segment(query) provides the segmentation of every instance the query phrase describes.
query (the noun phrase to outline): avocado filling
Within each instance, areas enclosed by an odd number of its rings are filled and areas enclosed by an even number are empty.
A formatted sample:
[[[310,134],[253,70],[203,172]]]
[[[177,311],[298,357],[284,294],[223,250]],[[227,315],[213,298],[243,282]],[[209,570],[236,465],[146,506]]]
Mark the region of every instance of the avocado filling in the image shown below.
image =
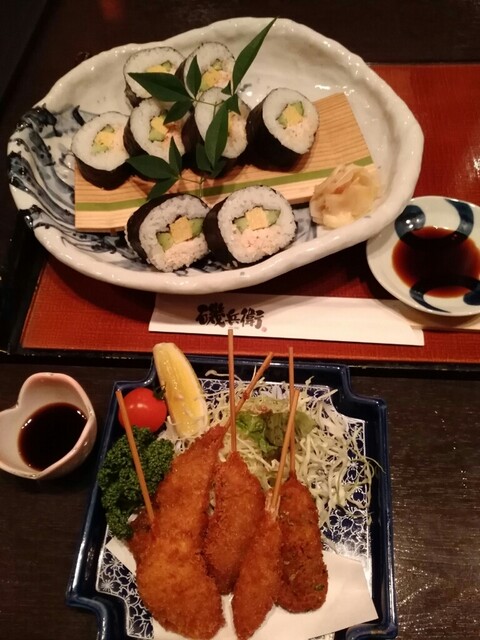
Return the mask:
[[[97,132],[93,141],[91,150],[94,155],[107,152],[112,149],[114,145],[115,135],[115,130],[111,125],[107,124],[101,130]]]
[[[147,73],[169,73],[172,71],[173,65],[169,60],[166,61],[160,64],[153,65],[149,67],[145,70]]]
[[[216,59],[210,67],[203,73],[200,87],[199,91],[203,92],[219,84],[222,78],[223,74],[223,63],[220,59]]]
[[[235,219],[234,223],[238,229],[242,234],[246,229],[255,230],[267,228],[276,223],[280,215],[280,210],[274,210],[264,209],[263,207],[257,206],[250,210],[246,211],[244,216]]]
[[[164,125],[164,121],[166,116],[165,112],[152,118],[150,122],[150,129],[148,139],[153,142],[157,141],[160,142],[164,141],[168,133],[168,128]]]
[[[201,234],[203,225],[203,218],[196,218],[188,219],[185,215],[178,218],[168,226],[168,231],[156,233],[157,240],[164,251],[168,250],[174,245],[197,237]]]
[[[277,119],[277,122],[285,129],[289,127],[294,126],[302,122],[304,115],[304,107],[302,102],[298,101],[287,105],[283,110],[280,115]]]

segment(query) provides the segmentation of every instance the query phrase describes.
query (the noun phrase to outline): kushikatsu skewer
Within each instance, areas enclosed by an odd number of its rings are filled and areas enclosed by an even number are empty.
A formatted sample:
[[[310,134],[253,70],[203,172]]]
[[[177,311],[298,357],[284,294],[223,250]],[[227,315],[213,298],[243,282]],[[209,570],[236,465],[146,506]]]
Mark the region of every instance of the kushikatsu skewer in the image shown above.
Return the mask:
[[[249,470],[236,448],[236,410],[235,401],[233,335],[229,331],[229,381],[231,450],[225,462],[218,464],[214,478],[214,490],[215,504],[213,513],[210,518],[204,544],[204,553],[210,573],[214,578],[221,593],[230,593],[237,579],[242,560],[263,512],[265,497],[259,481]]]
[[[281,457],[274,490],[272,495],[264,511],[258,527],[243,560],[233,593],[232,606],[234,626],[239,640],[247,640],[262,623],[276,601],[281,579],[280,567],[281,547],[281,531],[276,515],[278,507],[278,497],[284,466],[289,445],[290,434],[294,426],[295,412],[299,393],[297,389],[294,394],[283,444]]]
[[[290,472],[288,478],[281,488],[278,518],[281,532],[281,582],[276,603],[286,610],[297,613],[318,609],[325,601],[328,588],[328,576],[323,557],[323,550],[318,522],[317,508],[309,489],[298,480],[295,469],[295,433],[292,429],[290,440]],[[290,397],[293,397],[294,377],[293,350],[289,348],[289,371]]]

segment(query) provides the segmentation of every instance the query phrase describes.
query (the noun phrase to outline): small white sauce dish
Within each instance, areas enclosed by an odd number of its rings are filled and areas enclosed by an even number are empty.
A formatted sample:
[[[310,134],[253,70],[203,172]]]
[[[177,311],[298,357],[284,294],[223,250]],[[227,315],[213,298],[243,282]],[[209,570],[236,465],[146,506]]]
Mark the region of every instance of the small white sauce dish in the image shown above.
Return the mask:
[[[396,220],[367,242],[367,261],[374,276],[387,291],[406,304],[426,313],[448,317],[480,314],[480,207],[468,202],[440,196],[421,196],[413,199]]]
[[[7,472],[24,478],[37,480],[57,478],[72,471],[84,461],[91,451],[95,442],[97,431],[97,421],[91,402],[82,387],[71,377],[62,373],[43,372],[29,376],[21,387],[16,405],[0,412],[0,468]],[[34,468],[26,462],[21,452],[20,437],[23,427],[30,418],[53,406],[51,405],[70,405],[76,408],[85,418],[84,424],[75,443],[64,455],[41,470]]]

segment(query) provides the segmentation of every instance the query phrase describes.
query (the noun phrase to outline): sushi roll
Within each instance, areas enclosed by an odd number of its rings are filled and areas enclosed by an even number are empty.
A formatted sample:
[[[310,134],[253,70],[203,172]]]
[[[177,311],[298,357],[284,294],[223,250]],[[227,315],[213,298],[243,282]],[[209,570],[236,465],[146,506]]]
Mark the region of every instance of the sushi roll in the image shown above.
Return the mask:
[[[205,256],[208,252],[208,248],[203,231],[203,224],[209,208],[200,198],[190,195],[165,195],[147,202],[131,215],[127,223],[125,231],[127,242],[142,260],[148,262],[160,271],[171,272],[190,265]]]
[[[210,250],[215,258],[222,264],[236,266],[242,264],[251,264],[276,253],[291,243],[295,237],[296,225],[291,205],[282,195],[269,187],[261,186],[251,186],[235,192],[212,208],[205,219],[204,232]]]
[[[208,90],[203,94],[202,101],[197,103],[194,110],[183,127],[182,138],[186,152],[191,152],[195,150],[197,142],[203,142],[209,127],[216,112],[216,107],[226,100],[228,96],[222,93],[222,89],[214,87]],[[229,110],[228,117],[228,137],[222,156],[229,160],[235,160],[245,151],[247,144],[246,123],[250,109],[240,98],[238,102],[240,114]]]
[[[159,157],[168,162],[171,138],[173,138],[179,151],[182,156],[185,150],[182,140],[182,129],[187,116],[179,120],[165,125],[164,121],[171,103],[163,103],[151,98],[142,101],[131,113],[124,131],[124,144],[128,153],[132,156],[147,154]]]
[[[250,113],[247,123],[247,132],[249,147],[255,162],[258,166],[288,168],[309,151],[313,144],[316,132],[319,124],[318,113],[313,103],[296,90],[279,88],[271,91],[262,102],[257,105]]]
[[[87,122],[77,131],[72,140],[71,150],[75,157],[80,172],[85,179],[96,186],[108,189],[114,189],[121,185],[130,174],[130,168],[126,162],[128,155],[123,143],[124,130],[127,123],[128,117],[116,112],[107,112],[93,118]]]
[[[186,86],[186,81],[191,62],[196,56],[201,75],[201,83],[198,93],[200,94],[214,87],[225,88],[231,80],[235,60],[234,56],[225,45],[217,42],[206,42],[201,44],[188,56],[183,64],[178,69],[176,74]]]
[[[175,74],[178,68],[184,61],[184,56],[174,48],[168,47],[153,47],[155,48],[144,49],[137,52],[130,56],[126,62],[123,70],[125,82],[125,93],[128,100],[133,107],[137,106],[143,100],[151,97],[149,93],[136,81],[130,75],[130,73],[168,73]]]

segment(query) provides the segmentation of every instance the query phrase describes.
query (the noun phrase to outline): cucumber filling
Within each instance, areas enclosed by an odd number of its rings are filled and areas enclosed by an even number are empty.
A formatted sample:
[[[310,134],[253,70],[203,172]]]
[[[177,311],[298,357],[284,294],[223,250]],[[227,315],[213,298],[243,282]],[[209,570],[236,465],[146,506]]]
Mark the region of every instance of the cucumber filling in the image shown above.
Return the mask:
[[[304,107],[302,102],[298,101],[293,103],[287,104],[277,119],[278,124],[284,128],[292,127],[302,122],[304,117]]]
[[[265,208],[258,206],[246,211],[244,215],[235,219],[234,223],[238,230],[242,233],[248,229],[253,230],[268,228],[276,223],[280,215],[280,210],[263,209]]]
[[[208,69],[202,74],[202,78],[199,91],[203,92],[209,89],[218,85],[222,80],[223,74],[223,63],[221,59],[216,59]]]
[[[173,64],[169,61],[167,60],[160,64],[156,64],[149,67],[145,70],[148,73],[169,73],[171,72],[173,68]]]
[[[167,114],[163,113],[153,117],[150,121],[150,129],[148,139],[152,142],[163,142],[168,134],[168,129],[164,124],[164,122],[166,115]]]
[[[115,139],[115,130],[111,125],[107,124],[96,134],[91,147],[92,154],[96,155],[102,153],[109,151],[113,148]]]
[[[168,250],[174,245],[182,242],[187,241],[199,236],[202,232],[203,224],[203,218],[196,218],[188,219],[185,215],[178,218],[168,226],[168,231],[160,232],[156,234],[157,240],[164,251]]]

